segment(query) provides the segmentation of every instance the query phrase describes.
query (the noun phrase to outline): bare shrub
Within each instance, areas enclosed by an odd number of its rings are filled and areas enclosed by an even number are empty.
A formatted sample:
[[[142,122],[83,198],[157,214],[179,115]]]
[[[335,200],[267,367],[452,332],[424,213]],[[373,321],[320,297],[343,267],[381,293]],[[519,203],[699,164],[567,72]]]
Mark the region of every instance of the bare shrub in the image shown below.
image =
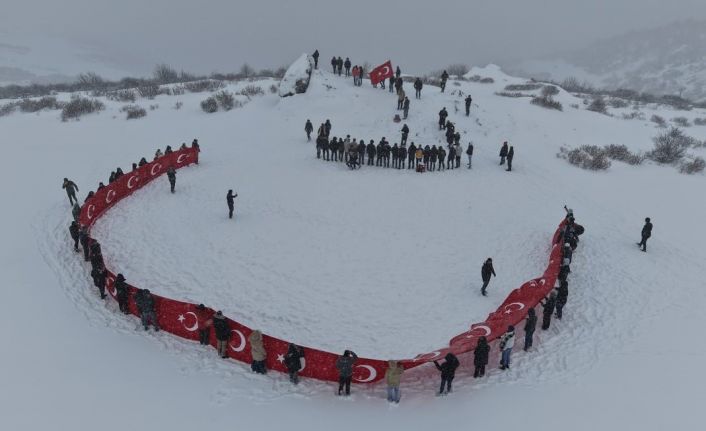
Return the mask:
[[[541,93],[543,97],[550,97],[558,94],[559,92],[558,88],[555,86],[551,85],[547,85],[542,88],[542,89]]]
[[[49,109],[54,110],[63,108],[63,103],[56,101],[58,100],[54,97],[47,96],[37,100],[28,99],[24,99],[20,101],[18,105],[21,111],[27,113],[32,113],[37,112],[44,109]]]
[[[208,98],[202,101],[201,103],[201,107],[204,112],[209,113],[213,113],[218,111],[218,104],[217,100],[213,97],[208,97]]]
[[[662,117],[658,115],[654,114],[656,115],[652,115],[650,121],[655,123],[660,127],[666,127],[666,120]]]
[[[275,94],[278,92],[278,88],[277,85],[273,84],[272,84],[269,88],[270,93]]]
[[[280,79],[283,78],[285,74],[287,69],[284,67],[280,67],[275,70],[274,78]],[[370,68],[369,66],[365,66],[365,70],[370,70]]]
[[[591,94],[595,93],[595,89],[589,84],[585,82],[581,84],[576,77],[568,77],[559,85],[567,91],[577,93],[584,93]]]
[[[570,107],[574,109],[579,109],[580,107],[580,105],[578,104],[571,104]]]
[[[77,80],[77,84],[84,90],[91,90],[95,92],[97,91],[99,92],[105,89],[107,85],[106,81],[102,77],[97,74],[93,72],[86,72],[78,75]]]
[[[106,93],[106,97],[110,100],[121,102],[135,102],[136,98],[135,91],[127,89],[125,90],[120,90],[110,91]]]
[[[602,96],[596,96],[598,97],[594,97],[592,101],[587,108],[587,110],[599,113],[606,114],[607,112],[607,107],[605,101]]]
[[[181,95],[185,94],[185,90],[186,92],[184,85],[178,85],[171,88],[172,95]]]
[[[653,149],[646,154],[647,158],[656,162],[664,164],[672,164],[681,161],[684,157],[687,149],[692,143],[693,138],[685,136],[681,130],[677,128],[673,128],[668,131],[661,134],[653,138],[655,145]]]
[[[553,110],[563,111],[563,107],[561,103],[555,100],[550,96],[543,96],[539,97],[534,97],[530,103],[539,106],[549,109],[555,109]]]
[[[162,63],[155,66],[153,74],[154,81],[159,84],[167,84],[177,82],[179,81],[179,75],[175,69],[166,64]]]
[[[143,117],[147,115],[147,113],[145,109],[138,105],[126,105],[121,108],[121,112],[125,112],[127,120],[133,119],[137,119]]]
[[[622,118],[628,120],[644,120],[645,118],[645,114],[639,111],[633,111],[629,113],[624,113],[622,114]]]
[[[675,124],[680,127],[690,127],[691,125],[686,117],[676,117],[671,119],[671,121]]]
[[[455,64],[452,64],[446,67],[446,69],[445,69],[449,75],[454,75],[460,77],[468,73],[469,71],[469,66],[465,64],[459,63]]]
[[[485,78],[481,78],[478,82],[484,84],[490,84],[495,82],[493,78],[489,77],[483,77]]]
[[[239,75],[243,78],[248,78],[254,76],[255,72],[255,71],[249,64],[245,63],[241,66],[239,73]]]
[[[557,157],[565,159],[571,164],[579,167],[583,169],[591,170],[595,171],[608,169],[611,165],[611,161],[607,158],[603,149],[597,146],[588,145],[584,145],[580,147],[570,150],[564,147],[561,147]]]
[[[265,94],[262,88],[258,86],[252,85],[247,85],[238,93],[245,96],[252,97],[260,95],[260,96]]]
[[[62,121],[66,121],[70,119],[77,119],[82,116],[88,114],[100,111],[105,109],[105,105],[98,100],[77,96],[72,98],[72,100],[63,106],[61,116]]]
[[[543,86],[540,84],[529,83],[527,84],[512,84],[505,86],[504,90],[512,92],[517,91],[531,91],[540,89]]]
[[[617,98],[611,98],[609,101],[609,105],[614,108],[624,108],[629,106],[629,102],[623,99]]]
[[[215,94],[214,97],[218,104],[223,110],[228,111],[232,109],[234,105],[235,100],[233,94],[227,91],[223,90]]]
[[[628,148],[624,145],[611,144],[603,147],[604,154],[610,159],[619,161],[633,165],[640,165],[644,161],[645,157],[644,155],[640,154],[631,153]]]
[[[701,126],[706,126],[706,118],[695,118],[693,121],[694,125]]]
[[[691,160],[682,162],[680,165],[679,169],[681,173],[690,174],[700,173],[703,172],[706,166],[706,162],[703,158],[699,157],[693,157]]]
[[[149,85],[145,85],[138,87],[138,91],[142,97],[149,99],[153,99],[158,95],[160,94],[160,90],[158,85],[152,84],[147,84]]]
[[[6,116],[14,112],[17,105],[14,103],[6,103],[8,104],[0,105],[0,117]]]
[[[503,91],[499,92],[495,92],[495,95],[505,97],[517,98],[524,97],[532,97],[532,95],[519,92],[510,92]]]
[[[185,89],[192,93],[205,92],[205,91],[212,92],[217,91],[224,88],[226,84],[221,81],[209,79],[208,80],[204,80],[192,82],[188,82],[184,84]]]

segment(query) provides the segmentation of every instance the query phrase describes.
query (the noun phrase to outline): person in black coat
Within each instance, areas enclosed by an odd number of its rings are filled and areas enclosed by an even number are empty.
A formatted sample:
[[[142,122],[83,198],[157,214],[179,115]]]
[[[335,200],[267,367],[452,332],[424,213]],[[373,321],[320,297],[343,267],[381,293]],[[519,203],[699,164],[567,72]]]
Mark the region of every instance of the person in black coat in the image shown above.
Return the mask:
[[[514,147],[512,146],[510,146],[507,155],[507,162],[508,166],[506,170],[507,171],[511,171],[512,169],[512,163],[514,156]]]
[[[154,326],[155,331],[159,331],[159,327],[157,319],[155,299],[148,289],[138,289],[134,296],[135,305],[140,315],[142,324],[145,330],[148,330],[150,323]]]
[[[229,211],[229,218],[231,219],[233,218],[234,208],[234,199],[238,196],[237,193],[234,194],[232,189],[229,189],[227,193],[227,194],[226,198]]]
[[[413,141],[407,151],[408,155],[408,160],[407,169],[411,169],[414,165],[415,154],[417,149]]]
[[[213,326],[217,343],[217,347],[218,353],[221,358],[228,358],[228,342],[231,336],[231,330],[228,321],[220,310],[216,312],[213,318]]]
[[[368,163],[369,167],[374,165],[374,161],[376,154],[376,147],[372,138],[366,148],[367,150]]]
[[[439,130],[445,129],[446,125],[446,119],[448,115],[448,113],[445,107],[439,112]]]
[[[351,62],[349,58],[347,57],[344,63],[345,71],[345,76],[350,76]]]
[[[335,75],[337,68],[337,58],[334,56],[333,55],[331,62],[333,72]]]
[[[641,241],[637,244],[643,252],[646,252],[646,245],[647,241],[651,236],[653,226],[649,217],[645,219],[645,224],[642,229],[641,234]]]
[[[556,305],[556,318],[561,320],[563,315],[563,309],[567,302],[568,298],[568,281],[562,280],[557,288]]]
[[[340,56],[339,56],[337,60],[337,71],[339,76],[341,76],[343,66],[344,62]]]
[[[499,154],[500,158],[500,165],[504,165],[505,164],[505,160],[508,153],[508,145],[507,141],[505,141],[502,146]]]
[[[470,112],[471,105],[472,103],[472,99],[471,95],[468,95],[465,99],[465,106],[466,116],[469,116]]]
[[[441,76],[441,83],[440,85],[442,94],[444,92],[447,80],[448,80],[449,76],[446,70],[444,70]]]
[[[543,307],[543,315],[542,330],[546,330],[549,329],[552,315],[555,309],[556,303],[556,293],[552,292],[549,297],[542,302],[541,303]]]
[[[82,247],[84,255],[84,260],[89,262],[90,258],[90,247],[91,239],[88,230],[84,225],[79,228],[79,241]]]
[[[120,311],[125,314],[129,314],[128,300],[129,290],[128,286],[125,279],[123,275],[119,273],[116,278],[114,286],[116,293],[116,298],[118,302]]]
[[[401,70],[399,66],[398,67],[397,65],[395,74],[396,78],[401,78]]]
[[[409,132],[409,127],[405,124],[404,124],[401,130],[401,140],[400,145],[406,145],[407,140]],[[404,159],[404,157],[401,157],[401,159]]]
[[[415,95],[416,99],[421,99],[421,91],[423,87],[423,84],[420,78],[417,77],[414,83]]]
[[[312,132],[313,132],[313,125],[309,119],[308,118],[305,124],[305,132],[307,136],[307,141],[310,141],[310,137]]]
[[[167,171],[167,175],[170,185],[171,193],[175,192],[176,172],[176,171],[173,166],[170,166]]]
[[[441,373],[441,382],[440,389],[438,394],[443,395],[452,392],[452,382],[455,376],[455,371],[458,367],[460,363],[456,356],[451,353],[447,353],[445,357],[445,362],[440,365],[437,361],[433,361],[435,366]],[[446,393],[444,390],[446,386]]]
[[[530,308],[528,311],[528,315],[525,321],[524,332],[525,330],[525,339],[523,351],[527,351],[533,344],[533,335],[535,331],[537,322],[537,317],[534,308]]]
[[[481,272],[483,284],[481,290],[482,296],[487,296],[487,292],[486,290],[492,275],[492,276],[496,276],[492,262],[492,258],[488,258],[483,264]]]
[[[312,55],[313,58],[315,63],[315,69],[318,69],[318,66],[319,52],[317,48]]]
[[[408,117],[410,102],[409,98],[405,96],[403,103],[403,119],[407,119]]]
[[[94,268],[91,273],[92,279],[93,277],[94,285],[99,289],[101,299],[106,299],[105,288],[107,277],[107,269],[103,268]]]
[[[389,92],[392,93],[394,92],[395,77],[394,76],[390,76],[388,82]]]
[[[79,252],[79,247],[78,249],[79,241],[79,234],[80,228],[78,223],[74,220],[71,224],[69,228],[70,235],[74,242],[74,250],[75,252]]]
[[[289,343],[288,350],[284,358],[284,363],[288,371],[290,382],[296,385],[299,381],[298,373],[302,367],[301,359],[305,357],[303,348],[294,344],[295,343]]]
[[[485,336],[481,336],[475,349],[474,350],[474,367],[475,365],[474,378],[483,377],[485,373],[485,368],[488,363],[490,347]]]

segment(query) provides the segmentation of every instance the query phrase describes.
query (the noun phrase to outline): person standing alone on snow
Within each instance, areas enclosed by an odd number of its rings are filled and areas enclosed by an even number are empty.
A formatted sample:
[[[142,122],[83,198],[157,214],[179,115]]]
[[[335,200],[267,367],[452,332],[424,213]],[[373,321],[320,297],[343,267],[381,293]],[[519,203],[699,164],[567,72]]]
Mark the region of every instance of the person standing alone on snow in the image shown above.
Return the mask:
[[[74,203],[78,203],[78,200],[76,196],[76,192],[80,190],[75,183],[67,178],[64,178],[62,188],[65,189],[71,205],[73,206]]]
[[[646,252],[646,245],[647,241],[651,236],[653,226],[649,217],[645,219],[645,224],[642,229],[641,234],[641,241],[637,244],[643,252]]]
[[[170,166],[167,171],[167,174],[170,185],[171,193],[175,192],[176,172],[176,171],[173,166]]]
[[[490,280],[491,276],[496,276],[492,262],[492,258],[488,258],[484,263],[482,267],[482,278],[483,284],[481,290],[482,296],[487,296],[487,292],[486,290]]]
[[[466,116],[469,116],[470,112],[471,105],[472,103],[472,99],[471,95],[468,95],[465,99],[465,108]]]
[[[442,94],[444,92],[447,80],[449,76],[446,70],[444,70],[441,76],[441,83],[440,85]]]
[[[233,218],[234,208],[234,199],[238,196],[237,193],[233,194],[233,190],[229,189],[226,196],[228,208],[229,208],[229,218],[231,219]]]
[[[315,69],[318,69],[318,65],[319,53],[317,48],[314,53],[312,55],[313,58],[315,63]]]
[[[511,357],[512,349],[514,345],[515,337],[514,326],[509,325],[506,333],[501,337],[499,346],[502,352],[501,356],[500,369],[505,370],[510,368],[510,361]]]
[[[441,373],[441,384],[440,389],[438,395],[442,395],[447,394],[452,392],[452,382],[455,376],[455,371],[458,367],[460,363],[456,356],[451,353],[447,353],[445,357],[445,362],[440,365],[437,361],[433,361],[435,366]]]
[[[392,402],[399,403],[401,397],[400,388],[399,388],[401,379],[404,369],[396,360],[388,360],[388,367],[385,373],[385,377],[387,385],[387,398],[388,402]]]
[[[523,351],[527,351],[533,344],[533,335],[536,328],[537,319],[534,308],[530,308],[528,311],[528,315],[525,324],[524,328],[525,334],[525,339]]]
[[[470,169],[472,168],[472,159],[474,148],[472,141],[471,143],[470,141],[466,150],[467,157],[468,159],[468,163],[467,168]]]
[[[305,131],[307,135],[307,140],[310,141],[310,137],[312,132],[313,132],[313,125],[309,119],[308,118],[305,124]]]
[[[485,368],[488,362],[489,356],[490,347],[485,336],[481,336],[475,349],[474,350],[474,367],[475,365],[474,378],[483,377],[485,373]]]
[[[336,362],[336,367],[339,372],[339,382],[338,395],[342,395],[345,386],[345,394],[346,396],[350,395],[350,387],[352,379],[353,368],[354,364],[358,358],[354,352],[349,350],[345,350],[343,355],[338,358]]]
[[[423,87],[423,84],[420,78],[417,77],[414,83],[415,95],[416,99],[421,99],[421,91]]]

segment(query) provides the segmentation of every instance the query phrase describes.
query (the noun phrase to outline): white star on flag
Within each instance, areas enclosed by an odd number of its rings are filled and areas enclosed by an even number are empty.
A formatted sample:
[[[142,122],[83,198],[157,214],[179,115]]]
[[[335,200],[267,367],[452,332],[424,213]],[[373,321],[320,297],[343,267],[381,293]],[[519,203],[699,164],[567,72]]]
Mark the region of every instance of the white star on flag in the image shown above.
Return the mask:
[[[177,320],[180,322],[184,322],[185,318],[183,314],[181,314],[179,315]]]
[[[284,355],[280,354],[278,354],[277,357],[277,361],[281,363],[283,363],[285,359],[284,360]]]

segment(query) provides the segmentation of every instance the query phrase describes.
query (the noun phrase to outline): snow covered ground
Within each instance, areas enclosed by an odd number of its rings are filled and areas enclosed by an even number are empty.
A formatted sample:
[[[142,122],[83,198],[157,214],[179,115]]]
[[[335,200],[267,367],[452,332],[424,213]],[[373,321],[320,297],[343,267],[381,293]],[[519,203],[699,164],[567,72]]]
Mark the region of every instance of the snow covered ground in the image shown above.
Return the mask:
[[[317,70],[307,94],[282,99],[269,93],[234,111],[204,114],[197,103],[206,95],[161,96],[141,105],[160,104],[145,119],[126,121],[118,103],[106,101],[107,111],[62,124],[56,111],[1,117],[4,163],[1,182],[4,196],[2,256],[6,306],[1,319],[6,348],[0,363],[0,414],[15,430],[83,426],[189,429],[201,425],[325,429],[462,426],[498,429],[541,423],[543,429],[687,428],[698,424],[706,348],[699,341],[706,295],[704,285],[704,176],[684,176],[672,168],[647,164],[636,168],[616,162],[607,172],[595,173],[574,168],[555,156],[561,145],[621,143],[645,151],[658,131],[651,122],[619,119],[568,107],[581,101],[562,91],[563,113],[529,105],[529,100],[494,96],[507,84],[525,82],[491,67],[471,72],[495,78],[495,84],[449,83],[446,94],[426,85],[420,102],[411,98],[409,141],[426,144],[443,142],[436,125],[437,112],[445,105],[464,138],[475,143],[474,169],[422,174],[372,167],[350,172],[343,164],[316,160],[313,142],[307,143],[302,126],[309,117],[316,127],[327,118],[333,123],[332,135],[398,142],[401,124],[392,123],[397,99],[389,93]],[[82,261],[71,251],[68,237],[69,207],[59,183],[67,175],[81,187],[81,198],[118,165],[124,168],[161,147],[187,142],[197,136],[203,149],[200,165],[179,171],[175,196],[168,193],[166,181],[157,181],[109,211],[94,229],[110,264],[135,284],[172,297],[206,303],[245,323],[313,347],[337,351],[349,348],[366,357],[403,357],[437,348],[475,321],[482,320],[511,290],[544,270],[550,237],[568,203],[587,230],[575,256],[565,319],[538,335],[534,352],[516,352],[511,372],[495,371],[479,382],[469,375],[469,358],[464,357],[452,397],[433,398],[438,381],[432,366],[410,372],[402,379],[403,403],[391,408],[384,400],[384,386],[355,386],[351,404],[334,398],[332,385],[308,380],[293,388],[282,375],[256,376],[244,365],[218,359],[214,351],[167,335],[142,332],[136,320],[118,315],[115,304],[98,299]],[[498,272],[487,299],[479,296],[480,265],[490,255]],[[635,247],[644,216],[651,216],[656,227],[646,255]],[[496,152],[504,139],[516,148],[512,174],[500,169]],[[228,220],[223,196],[229,187],[238,192],[236,221]],[[466,119],[459,90],[474,95],[473,114]],[[651,106],[644,111],[669,118],[683,114]],[[706,127],[691,127],[687,133],[704,140]],[[704,112],[690,111],[688,117],[705,117]],[[177,100],[185,103],[179,111],[171,108]]]

